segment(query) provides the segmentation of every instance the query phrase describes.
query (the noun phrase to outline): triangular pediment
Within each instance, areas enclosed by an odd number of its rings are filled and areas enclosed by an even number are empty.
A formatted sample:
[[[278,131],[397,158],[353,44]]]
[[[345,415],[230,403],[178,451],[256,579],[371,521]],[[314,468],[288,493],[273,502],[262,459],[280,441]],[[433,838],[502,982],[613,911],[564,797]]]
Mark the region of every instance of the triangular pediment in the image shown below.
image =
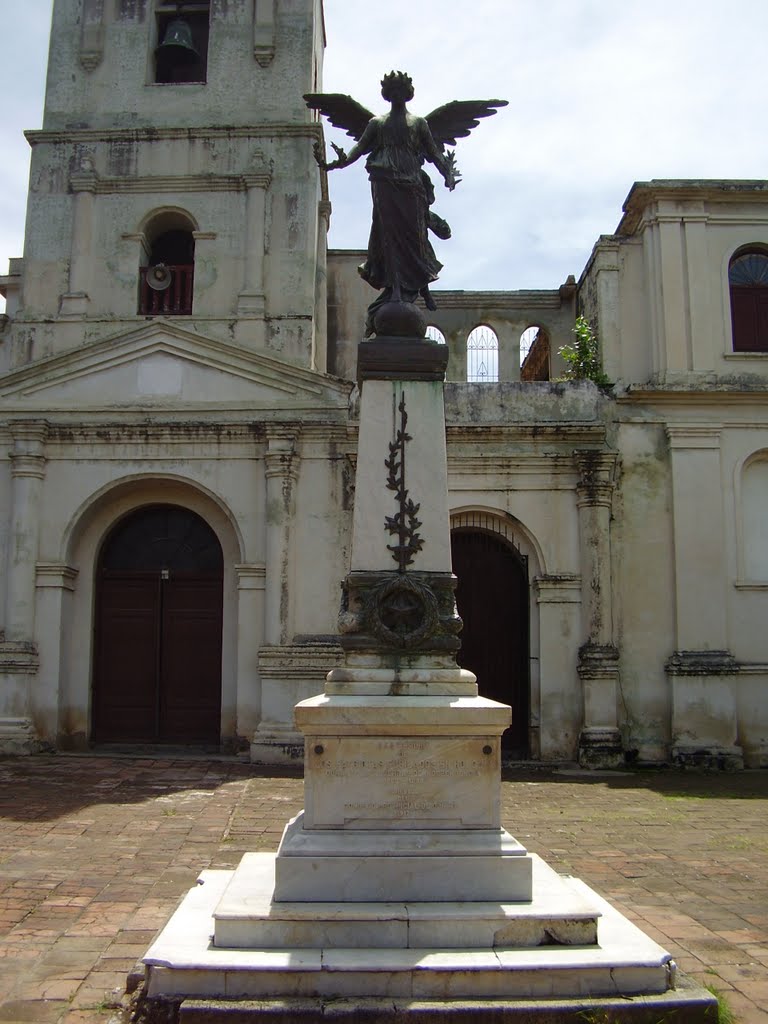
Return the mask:
[[[43,404],[50,409],[178,407],[255,408],[339,407],[345,405],[350,385],[333,377],[298,367],[263,353],[177,326],[171,321],[155,320],[134,330],[113,335],[60,354],[51,356],[0,376],[0,399],[5,403],[27,407]]]

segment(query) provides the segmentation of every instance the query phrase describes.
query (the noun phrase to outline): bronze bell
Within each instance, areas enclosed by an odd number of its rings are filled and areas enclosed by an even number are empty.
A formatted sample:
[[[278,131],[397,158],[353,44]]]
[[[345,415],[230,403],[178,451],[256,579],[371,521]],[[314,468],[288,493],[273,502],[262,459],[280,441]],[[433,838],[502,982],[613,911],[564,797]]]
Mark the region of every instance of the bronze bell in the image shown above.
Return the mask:
[[[178,17],[169,22],[163,39],[156,50],[156,55],[178,61],[193,63],[200,59],[200,55],[193,44],[191,27],[184,18]]]

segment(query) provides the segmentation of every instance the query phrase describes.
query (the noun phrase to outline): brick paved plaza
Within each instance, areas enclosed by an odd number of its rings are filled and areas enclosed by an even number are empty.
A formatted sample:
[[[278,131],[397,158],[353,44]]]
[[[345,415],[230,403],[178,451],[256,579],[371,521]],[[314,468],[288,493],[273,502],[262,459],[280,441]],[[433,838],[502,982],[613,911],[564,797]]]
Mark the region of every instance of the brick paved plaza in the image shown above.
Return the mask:
[[[297,775],[261,769],[232,759],[154,758],[64,755],[0,760],[0,1023],[123,1024],[126,977],[202,868],[234,868],[244,850],[275,850],[286,820],[302,807],[302,779]],[[532,851],[542,855],[559,871],[581,877],[668,949],[685,972],[725,993],[739,1024],[768,1024],[768,863],[768,771],[718,775],[670,772],[594,775],[566,771],[508,769],[502,787],[503,824]]]

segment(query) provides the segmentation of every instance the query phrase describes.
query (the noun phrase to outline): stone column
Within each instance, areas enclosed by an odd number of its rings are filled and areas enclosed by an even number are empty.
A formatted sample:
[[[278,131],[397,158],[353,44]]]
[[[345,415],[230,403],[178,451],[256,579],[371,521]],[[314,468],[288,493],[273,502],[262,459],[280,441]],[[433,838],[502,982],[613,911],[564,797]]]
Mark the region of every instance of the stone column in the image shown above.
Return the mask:
[[[283,645],[291,638],[291,620],[289,600],[291,578],[290,529],[295,512],[295,487],[298,477],[299,456],[296,450],[297,434],[292,428],[275,425],[267,429],[267,451],[265,455],[266,501],[266,572],[264,640],[267,645]]]
[[[254,319],[263,319],[265,314],[264,271],[266,192],[271,182],[271,175],[267,164],[262,153],[258,151],[253,154],[248,172],[242,176],[247,193],[246,198],[244,272],[243,285],[238,297],[237,316]]]
[[[725,521],[720,453],[720,427],[703,424],[668,425],[672,476],[676,623],[676,648],[666,667],[672,690],[672,756],[676,762],[738,768],[744,761],[737,734],[736,683],[737,662],[728,649],[725,586]]]
[[[520,380],[520,334],[515,325],[506,325],[504,332],[496,331],[498,342],[498,382],[516,382]]]
[[[0,750],[7,753],[24,752],[32,748],[34,734],[30,719],[28,677],[37,673],[38,655],[34,639],[35,611],[35,580],[38,540],[41,485],[45,471],[45,443],[48,425],[42,421],[12,421],[10,425],[13,447],[10,454],[12,486],[11,513],[5,582],[6,590],[6,619],[5,632],[0,645]]]
[[[85,161],[82,170],[71,177],[70,184],[74,195],[72,232],[68,291],[61,296],[59,316],[77,318],[85,315],[90,301],[89,292],[91,285],[91,279],[93,252],[93,208],[98,179],[89,161]]]
[[[616,458],[615,454],[583,449],[574,453],[579,475],[577,490],[582,576],[582,618],[585,641],[580,649],[578,671],[582,684],[584,704],[584,719],[579,744],[579,763],[589,767],[616,767],[624,762],[620,731],[618,727],[617,691],[619,675],[618,652],[613,638],[610,522]]]

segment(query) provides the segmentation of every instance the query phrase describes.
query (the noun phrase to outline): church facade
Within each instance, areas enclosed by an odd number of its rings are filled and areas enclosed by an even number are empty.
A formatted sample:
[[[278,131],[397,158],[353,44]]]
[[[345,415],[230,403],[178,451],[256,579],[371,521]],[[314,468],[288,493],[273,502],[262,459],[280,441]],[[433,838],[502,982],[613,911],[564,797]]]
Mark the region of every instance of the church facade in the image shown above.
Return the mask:
[[[324,33],[321,0],[190,2],[55,0],[43,128],[29,133],[32,157],[24,254],[0,281],[6,300],[0,355],[0,752],[166,744],[249,751],[254,761],[284,764],[302,756],[292,706],[322,689],[324,674],[340,660],[336,623],[354,508],[357,426],[356,352],[371,292],[355,273],[361,254],[326,248],[331,203],[312,151],[323,130],[301,97],[322,88]],[[477,672],[481,694],[513,705],[508,757],[614,766],[634,760],[731,767],[768,765],[768,652],[763,629],[768,607],[768,182],[654,181],[633,185],[616,232],[600,237],[580,277],[548,291],[438,292],[429,333],[449,346],[446,404],[453,557],[464,629],[461,662]],[[581,314],[597,333],[610,388],[564,379],[560,350]]]

